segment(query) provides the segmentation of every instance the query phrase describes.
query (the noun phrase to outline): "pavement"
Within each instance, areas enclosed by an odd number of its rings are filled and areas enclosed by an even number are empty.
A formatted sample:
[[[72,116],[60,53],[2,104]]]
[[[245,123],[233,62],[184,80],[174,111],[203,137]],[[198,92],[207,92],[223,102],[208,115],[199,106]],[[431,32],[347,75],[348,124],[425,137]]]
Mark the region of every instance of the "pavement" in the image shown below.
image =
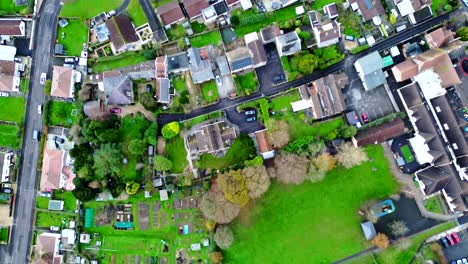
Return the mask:
[[[202,115],[221,110],[225,110],[253,100],[274,95],[287,90],[310,82],[328,75],[339,70],[345,69],[345,72],[349,71],[356,60],[373,52],[387,49],[432,28],[437,25],[450,18],[451,15],[454,16],[458,15],[460,11],[455,11],[457,12],[448,13],[425,21],[416,26],[390,37],[383,41],[378,43],[366,50],[356,55],[349,55],[342,61],[329,67],[324,70],[315,72],[309,75],[293,81],[274,86],[262,83],[259,91],[248,96],[234,99],[223,98],[217,103],[206,107],[200,108],[186,114],[163,114],[157,119],[161,128],[163,125],[173,121],[182,121]]]
[[[274,86],[273,81],[274,76],[284,74],[284,72],[279,54],[278,55],[277,49],[275,43],[271,43],[264,45],[268,60],[266,65],[263,66],[256,69],[257,77],[259,81],[260,86],[259,92],[263,92]]]
[[[226,117],[231,123],[236,124],[239,128],[240,131],[245,134],[249,134],[259,130],[264,129],[264,126],[259,123],[258,121],[248,122],[246,121],[246,117],[244,113],[245,112],[237,112],[236,108],[230,108],[225,111],[226,115]]]
[[[149,25],[153,33],[155,39],[162,42],[167,41],[167,37],[163,28],[152,5],[150,0],[139,0],[141,6],[144,12],[147,19]]]
[[[31,67],[31,71],[30,92],[28,96],[22,154],[23,160],[18,181],[18,189],[16,195],[14,214],[14,221],[10,245],[0,247],[0,263],[5,264],[11,264],[29,263],[33,221],[34,217],[35,203],[38,174],[37,162],[39,157],[39,143],[32,141],[32,134],[34,130],[42,131],[42,116],[37,114],[37,108],[39,104],[44,104],[45,98],[43,87],[39,82],[41,72],[48,72],[51,77],[51,59],[53,42],[58,15],[61,8],[59,0],[46,0],[42,4],[38,19],[37,20],[36,34],[33,52],[33,61]]]

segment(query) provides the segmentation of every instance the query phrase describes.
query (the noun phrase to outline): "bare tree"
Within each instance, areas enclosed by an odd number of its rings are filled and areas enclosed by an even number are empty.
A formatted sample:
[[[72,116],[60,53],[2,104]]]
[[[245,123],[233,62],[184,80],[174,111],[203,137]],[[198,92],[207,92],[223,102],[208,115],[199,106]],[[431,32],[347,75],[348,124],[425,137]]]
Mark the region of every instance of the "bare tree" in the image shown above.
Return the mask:
[[[306,177],[309,160],[305,157],[294,154],[286,153],[282,153],[275,158],[274,166],[269,171],[271,177],[276,179],[281,182],[287,184],[299,184],[303,183]]]
[[[310,160],[306,178],[306,179],[312,182],[318,182],[323,180],[325,176],[326,173],[318,169],[316,165],[312,160],[311,162]]]
[[[396,247],[403,251],[408,249],[408,248],[412,246],[412,241],[410,239],[406,238],[401,238],[397,241],[396,246]]]
[[[388,247],[390,242],[389,241],[388,237],[384,234],[382,233],[378,233],[374,239],[372,240],[372,244],[375,246],[380,247],[378,248],[384,249]]]
[[[222,249],[226,249],[230,247],[231,246],[234,239],[233,233],[229,226],[225,225],[221,225],[223,226],[218,226],[215,233],[213,238],[218,247]]]
[[[86,84],[82,86],[78,93],[79,100],[85,102],[91,99],[94,91],[94,86],[91,84]]]
[[[400,237],[404,235],[409,232],[409,228],[407,227],[405,222],[400,220],[396,220],[394,221],[388,225],[390,229],[392,234],[396,237]]]
[[[218,264],[222,263],[223,257],[223,256],[222,252],[216,251],[215,252],[211,252],[210,255],[210,259],[213,264]]]
[[[245,178],[249,197],[253,199],[261,197],[268,189],[270,185],[270,179],[266,169],[263,165],[258,166],[253,166],[247,167],[242,170],[242,174]]]
[[[323,153],[314,158],[313,161],[317,167],[319,171],[326,173],[327,172],[333,169],[336,165],[336,159],[331,155],[327,152],[326,152],[324,153]]]
[[[225,198],[229,201],[238,205],[242,207],[248,203],[249,199],[248,191],[246,181],[240,170],[235,171],[234,169],[230,171],[222,174],[218,176],[217,181],[219,187],[224,193]]]
[[[239,206],[226,200],[224,196],[223,192],[219,191],[215,186],[214,188],[203,195],[200,205],[200,208],[203,214],[206,218],[214,221],[221,224],[226,224],[231,222],[239,214],[240,210]]]
[[[267,126],[271,141],[275,148],[282,148],[288,144],[290,140],[289,126],[288,125],[285,121],[280,120],[280,121],[274,119],[270,119]]]
[[[336,156],[335,156],[339,164],[346,168],[351,168],[357,165],[359,165],[367,161],[368,157],[366,153],[363,149],[359,147],[355,147],[350,143],[346,143],[340,147],[338,152]]]
[[[72,137],[73,142],[78,145],[80,144],[81,140],[81,126],[78,124],[76,124],[72,126],[70,130],[70,134]]]

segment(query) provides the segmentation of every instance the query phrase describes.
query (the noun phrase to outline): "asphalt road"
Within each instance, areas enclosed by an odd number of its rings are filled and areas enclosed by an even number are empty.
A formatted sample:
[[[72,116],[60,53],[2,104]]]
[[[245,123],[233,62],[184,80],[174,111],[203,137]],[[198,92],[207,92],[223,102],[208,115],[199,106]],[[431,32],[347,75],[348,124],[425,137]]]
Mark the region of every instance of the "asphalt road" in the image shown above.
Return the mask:
[[[355,55],[349,55],[342,61],[324,70],[315,72],[309,75],[296,80],[272,87],[262,87],[258,90],[265,92],[258,92],[254,93],[249,96],[234,99],[224,98],[217,103],[206,107],[197,109],[187,114],[163,114],[158,117],[158,122],[161,128],[163,125],[173,121],[182,121],[213,112],[230,108],[246,102],[252,101],[267,96],[271,96],[295,87],[302,85],[330,74],[344,68],[354,67],[353,64],[356,60],[375,51],[383,50],[391,47],[407,39],[409,39],[439,24],[443,21],[448,19],[450,15],[457,15],[458,11],[452,13],[443,15],[423,22],[416,26],[402,32],[378,43],[365,51]],[[270,85],[272,84],[265,83],[261,85]]]
[[[159,19],[158,19],[154,9],[153,8],[150,1],[148,0],[139,0],[141,6],[144,12],[151,29],[152,29],[153,32],[155,32],[161,29],[162,29],[162,25],[160,24]]]
[[[37,191],[37,163],[39,155],[40,144],[32,140],[32,134],[34,130],[43,131],[42,116],[37,113],[38,105],[45,103],[45,97],[43,87],[39,81],[41,72],[47,72],[50,79],[51,75],[51,58],[55,32],[55,27],[61,6],[58,0],[44,0],[37,20],[36,29],[36,35],[34,43],[30,88],[30,92],[28,96],[22,154],[23,161],[18,182],[18,189],[16,195],[12,238],[9,245],[0,249],[0,263],[5,264],[14,264],[29,263],[33,221],[34,218],[35,202]]]

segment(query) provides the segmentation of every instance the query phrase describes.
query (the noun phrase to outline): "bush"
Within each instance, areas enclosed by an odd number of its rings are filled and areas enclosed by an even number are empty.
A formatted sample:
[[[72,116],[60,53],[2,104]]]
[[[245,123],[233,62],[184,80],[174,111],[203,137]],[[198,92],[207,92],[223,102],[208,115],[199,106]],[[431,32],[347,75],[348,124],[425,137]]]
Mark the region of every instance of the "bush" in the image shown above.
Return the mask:
[[[444,5],[443,9],[447,12],[448,12],[452,11],[453,7],[451,5],[447,4],[445,5]]]
[[[146,110],[151,111],[155,111],[157,108],[157,103],[153,96],[153,94],[148,92],[146,92],[142,94],[141,93],[140,102],[144,107]]]
[[[462,41],[468,41],[468,27],[460,27],[456,32],[458,37],[460,37]]]
[[[152,60],[156,58],[157,56],[157,50],[154,48],[147,48],[143,50],[143,55],[146,60]]]
[[[140,187],[140,184],[135,182],[128,182],[126,185],[126,191],[129,195],[133,195],[137,193]]]
[[[240,24],[240,20],[238,16],[234,15],[232,15],[230,20],[231,22],[234,26],[238,26]]]
[[[311,35],[309,32],[305,31],[304,31],[302,32],[301,32],[298,34],[301,39],[306,40],[310,39]]]
[[[350,51],[351,54],[356,54],[368,49],[370,46],[367,44],[360,46],[355,48],[351,50]]]
[[[46,80],[44,87],[44,91],[46,95],[50,95],[51,94],[51,90],[52,82],[51,80]]]
[[[169,139],[179,134],[180,130],[180,126],[178,122],[172,122],[163,126],[162,131],[161,130],[162,135],[165,139]]]

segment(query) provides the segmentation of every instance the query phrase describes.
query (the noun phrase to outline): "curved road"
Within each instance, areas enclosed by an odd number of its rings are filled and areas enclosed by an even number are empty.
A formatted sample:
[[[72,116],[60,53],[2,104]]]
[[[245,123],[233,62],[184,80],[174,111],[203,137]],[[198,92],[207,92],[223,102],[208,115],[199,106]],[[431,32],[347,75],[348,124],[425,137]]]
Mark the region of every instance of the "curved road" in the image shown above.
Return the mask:
[[[19,175],[15,204],[13,229],[10,244],[0,249],[0,263],[5,264],[16,264],[29,263],[33,221],[36,202],[38,172],[37,167],[37,163],[39,155],[40,144],[32,140],[32,134],[34,130],[42,131],[42,116],[37,114],[38,105],[44,104],[45,98],[43,86],[39,82],[41,72],[47,72],[50,79],[51,75],[51,59],[55,33],[55,27],[61,6],[58,0],[44,0],[39,13],[40,14],[36,19],[36,34],[34,40],[34,46],[32,59],[30,89],[27,102],[22,154],[23,158],[22,165]]]
[[[198,109],[186,114],[163,114],[158,117],[158,121],[160,128],[163,125],[173,121],[184,121],[202,115],[221,110],[225,110],[239,105],[243,103],[255,100],[260,98],[274,95],[287,90],[310,82],[328,75],[346,67],[353,67],[352,64],[358,59],[375,51],[383,50],[391,47],[405,40],[413,37],[435,26],[448,19],[450,15],[454,15],[459,12],[452,12],[423,22],[416,26],[402,32],[376,44],[367,50],[355,55],[349,55],[342,61],[329,67],[324,70],[315,72],[309,75],[296,80],[271,87],[264,87],[261,89],[264,93],[258,92],[254,93],[249,96],[233,99],[223,98],[218,103]]]
[[[124,0],[122,4],[117,8],[115,9],[116,13],[116,15],[118,15],[126,11],[128,6],[130,2],[130,0]]]

